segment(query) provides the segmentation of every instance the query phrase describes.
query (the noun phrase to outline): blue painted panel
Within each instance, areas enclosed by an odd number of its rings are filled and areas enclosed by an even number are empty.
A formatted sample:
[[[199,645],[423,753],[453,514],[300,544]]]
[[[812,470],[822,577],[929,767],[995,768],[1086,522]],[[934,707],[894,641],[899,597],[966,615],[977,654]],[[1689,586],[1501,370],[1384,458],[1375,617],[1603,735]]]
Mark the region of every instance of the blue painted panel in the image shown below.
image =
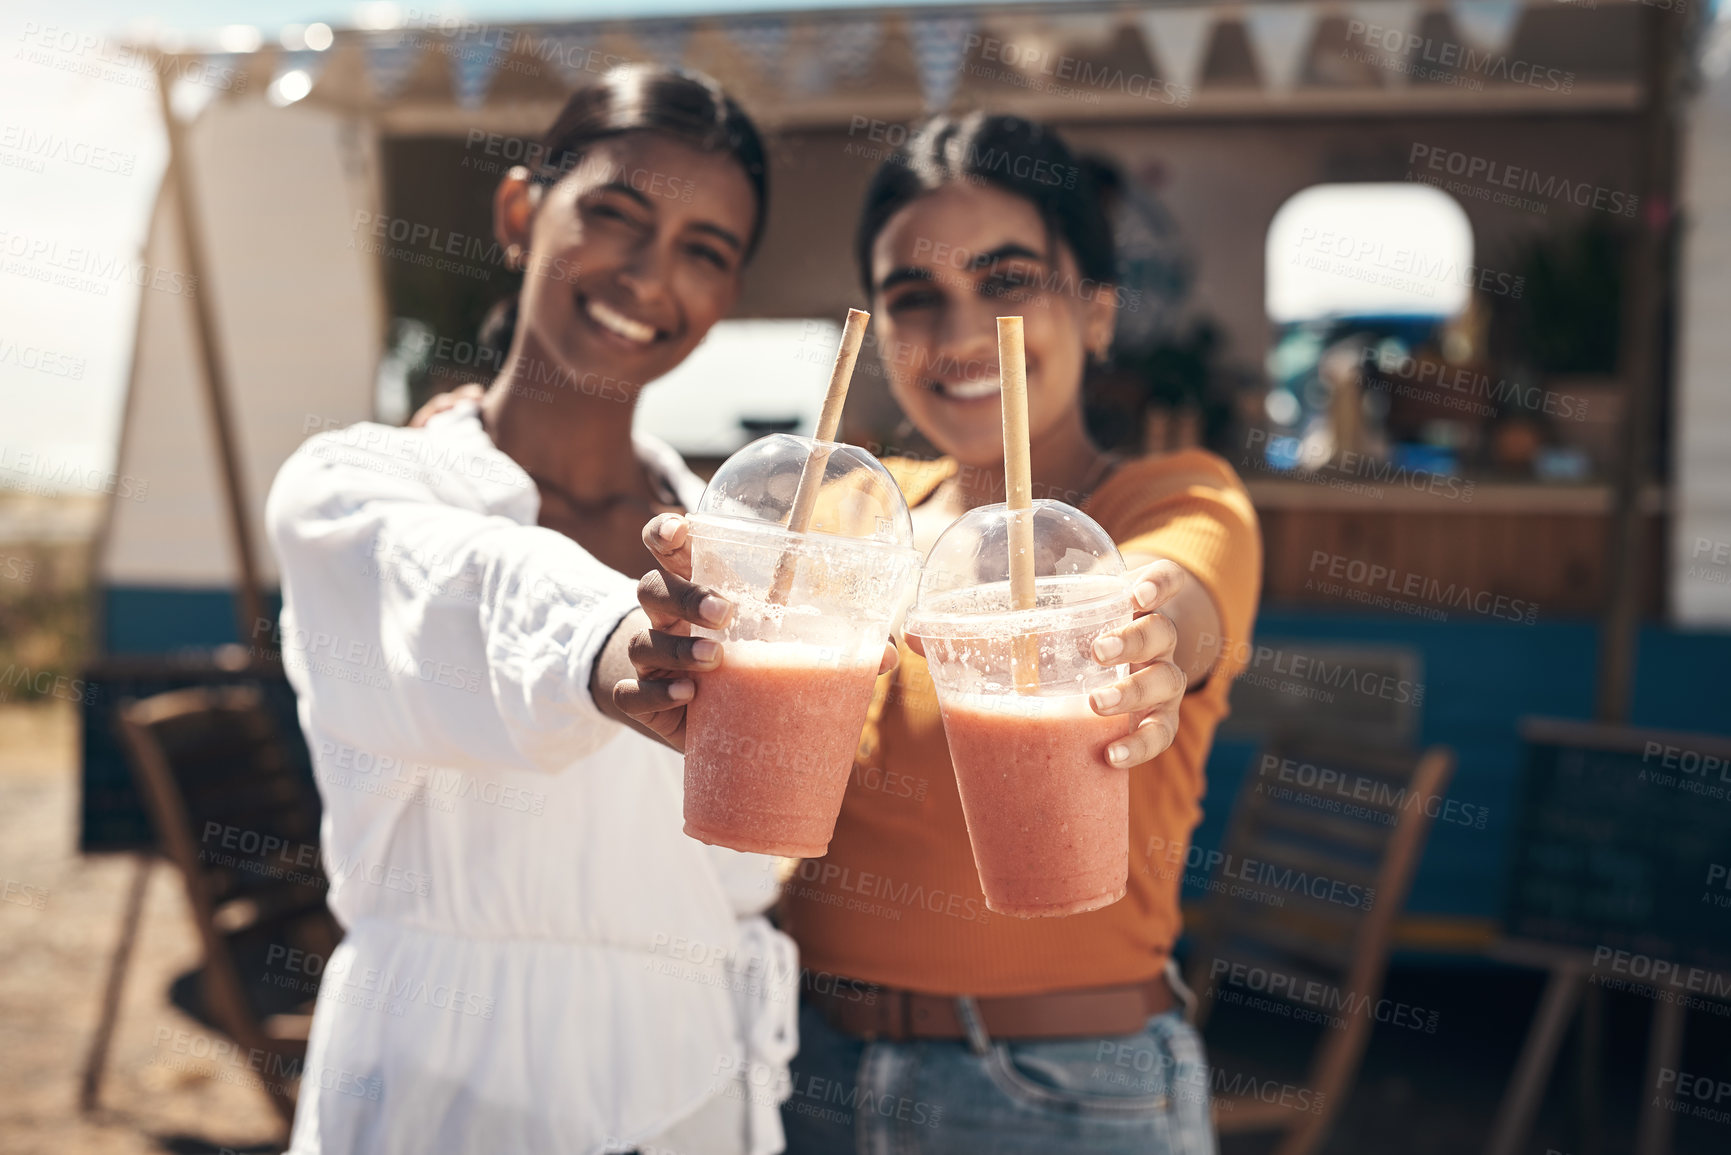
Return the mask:
[[[1408,907],[1413,913],[1494,919],[1500,907],[1513,810],[1523,753],[1517,730],[1520,718],[1533,715],[1589,719],[1593,714],[1599,630],[1591,621],[1515,625],[1491,622],[1443,623],[1265,608],[1258,621],[1257,642],[1270,643],[1282,639],[1337,643],[1364,643],[1408,647],[1419,655],[1426,690],[1419,741],[1453,746],[1459,759],[1448,797],[1488,809],[1485,830],[1442,822],[1434,824]],[[1687,633],[1651,625],[1641,630],[1631,724],[1731,734],[1731,633]],[[1253,766],[1255,743],[1224,739],[1217,742],[1208,763],[1209,791],[1196,844],[1206,850],[1218,848],[1234,796]]]
[[[1647,630],[1642,633],[1639,644],[1637,681],[1632,714],[1640,725],[1717,733],[1731,733],[1731,632],[1706,633]]]
[[[196,589],[136,586],[109,586],[102,590],[102,626],[101,651],[108,656],[169,655],[250,640],[236,638],[234,596],[227,589]],[[274,623],[281,606],[279,593],[266,594],[265,611]]]

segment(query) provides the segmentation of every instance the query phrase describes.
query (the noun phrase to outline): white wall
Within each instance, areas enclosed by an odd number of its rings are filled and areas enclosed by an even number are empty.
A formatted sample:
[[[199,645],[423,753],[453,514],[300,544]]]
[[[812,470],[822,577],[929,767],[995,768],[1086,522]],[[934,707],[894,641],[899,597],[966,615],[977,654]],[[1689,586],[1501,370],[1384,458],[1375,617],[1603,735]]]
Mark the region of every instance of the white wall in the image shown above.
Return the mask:
[[[382,324],[376,265],[353,226],[356,209],[371,208],[376,170],[369,138],[351,121],[312,107],[273,108],[259,99],[211,103],[190,130],[190,159],[204,223],[203,239],[209,279],[195,290],[213,303],[242,467],[241,489],[249,507],[260,579],[273,586],[277,569],[263,536],[262,505],[274,474],[310,429],[370,418]],[[143,499],[117,499],[98,566],[105,584],[211,588],[231,587],[235,572],[212,432],[194,342],[192,298],[148,289],[144,292],[118,472],[144,491]],[[154,215],[145,255],[149,267],[184,270],[171,188],[166,188]]]
[[[1676,392],[1672,420],[1675,449],[1674,513],[1671,537],[1671,602],[1676,620],[1682,625],[1731,627],[1731,323],[1731,162],[1731,23],[1723,14],[1709,36],[1706,85],[1693,104],[1685,138],[1682,208],[1685,230],[1681,271]]]

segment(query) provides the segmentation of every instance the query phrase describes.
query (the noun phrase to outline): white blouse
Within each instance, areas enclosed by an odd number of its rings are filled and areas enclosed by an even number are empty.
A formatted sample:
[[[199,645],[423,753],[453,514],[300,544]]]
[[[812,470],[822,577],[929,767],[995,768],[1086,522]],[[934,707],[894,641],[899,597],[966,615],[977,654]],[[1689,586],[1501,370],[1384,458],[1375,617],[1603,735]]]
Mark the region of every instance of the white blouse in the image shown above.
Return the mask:
[[[325,806],[321,835],[331,906],[346,936],[323,970],[293,1134],[292,1155],[621,1152],[676,1132],[683,1152],[766,1154],[783,1147],[778,1111],[795,1042],[797,963],[792,944],[761,917],[777,893],[772,859],[708,847],[682,834],[681,756],[601,715],[589,696],[590,667],[620,619],[636,605],[634,580],[607,568],[565,535],[536,525],[539,497],[529,476],[490,442],[470,401],[413,430],[366,423],[312,437],[284,464],[267,500],[267,528],[280,564],[284,602],[279,641]],[[641,440],[638,457],[688,507],[702,487],[668,446]]]

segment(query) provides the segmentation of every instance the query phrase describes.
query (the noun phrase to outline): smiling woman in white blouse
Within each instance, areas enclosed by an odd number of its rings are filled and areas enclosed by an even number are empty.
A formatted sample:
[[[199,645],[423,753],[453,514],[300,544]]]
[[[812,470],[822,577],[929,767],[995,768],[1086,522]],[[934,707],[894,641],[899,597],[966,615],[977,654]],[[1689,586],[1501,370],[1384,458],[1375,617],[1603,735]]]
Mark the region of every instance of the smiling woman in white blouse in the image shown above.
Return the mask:
[[[630,674],[626,643],[640,629],[634,576],[651,567],[641,528],[654,513],[692,506],[702,486],[670,449],[631,434],[638,390],[682,361],[733,304],[766,212],[763,144],[745,114],[706,77],[633,67],[610,72],[572,96],[531,166],[512,169],[494,196],[495,231],[507,260],[525,271],[507,360],[485,396],[454,402],[419,429],[364,424],[311,438],[284,466],[270,493],[266,522],[283,573],[283,652],[320,784],[330,904],[347,935],[324,970],[293,1134],[293,1155],[626,1151],[771,1152],[782,1146],[776,1109],[794,1039],[796,965],[790,943],[761,917],[776,891],[771,860],[703,846],[681,834],[680,756],[630,728],[612,704],[612,683]]]

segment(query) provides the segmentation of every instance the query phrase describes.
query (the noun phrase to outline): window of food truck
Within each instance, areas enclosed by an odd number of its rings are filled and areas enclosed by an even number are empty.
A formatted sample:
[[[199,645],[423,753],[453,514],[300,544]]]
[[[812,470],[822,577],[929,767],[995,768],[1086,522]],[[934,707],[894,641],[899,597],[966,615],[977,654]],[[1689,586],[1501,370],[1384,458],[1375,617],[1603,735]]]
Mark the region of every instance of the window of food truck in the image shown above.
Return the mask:
[[[1481,247],[1464,208],[1446,193],[1420,183],[1319,184],[1295,194],[1277,211],[1266,238],[1266,308],[1273,330],[1258,421],[1262,468],[1301,477],[1351,461],[1377,461],[1393,468],[1444,476],[1557,485],[1601,480],[1610,461],[1621,397],[1614,380],[1619,329],[1620,237],[1604,225],[1555,222]]]
[[[818,319],[743,319],[718,322],[689,358],[645,388],[637,412],[636,427],[669,443],[702,474],[754,438],[773,432],[814,433],[842,329],[833,319]]]
[[[1269,386],[1262,407],[1266,424],[1265,459],[1268,467],[1305,473],[1322,469],[1350,454],[1367,455],[1451,474],[1474,436],[1469,426],[1446,412],[1413,420],[1405,417],[1400,377],[1407,365],[1416,382],[1420,363],[1466,361],[1474,341],[1470,284],[1474,253],[1472,228],[1463,209],[1447,194],[1421,184],[1321,184],[1296,193],[1276,213],[1266,237],[1266,309],[1275,331],[1266,366]]]

